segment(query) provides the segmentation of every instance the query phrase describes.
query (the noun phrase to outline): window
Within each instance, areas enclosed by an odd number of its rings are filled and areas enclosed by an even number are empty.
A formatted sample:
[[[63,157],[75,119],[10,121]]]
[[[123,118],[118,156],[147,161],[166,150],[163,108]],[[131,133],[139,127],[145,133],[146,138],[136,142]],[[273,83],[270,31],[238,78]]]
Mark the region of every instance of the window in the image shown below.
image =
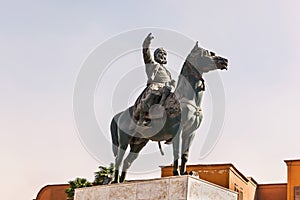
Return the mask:
[[[243,200],[243,191],[241,190],[239,191],[238,200]],[[241,189],[242,189],[242,188],[241,187]]]
[[[238,200],[243,200],[243,188],[237,186],[239,185],[235,184],[234,183],[235,187],[234,185],[234,192],[235,190],[238,194]]]
[[[294,200],[300,200],[300,186],[294,186]]]

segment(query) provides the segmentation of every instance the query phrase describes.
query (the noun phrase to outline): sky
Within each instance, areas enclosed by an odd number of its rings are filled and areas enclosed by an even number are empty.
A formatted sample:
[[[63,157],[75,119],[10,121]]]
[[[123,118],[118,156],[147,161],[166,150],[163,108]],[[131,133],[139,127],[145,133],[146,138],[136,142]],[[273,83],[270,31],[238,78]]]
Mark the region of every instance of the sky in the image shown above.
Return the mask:
[[[101,90],[95,90],[95,112],[98,119],[107,119],[100,122],[103,129],[102,139],[94,143],[101,155],[94,155],[90,146],[85,144],[82,132],[78,131],[73,108],[73,92],[83,65],[90,55],[106,41],[131,30],[153,30],[155,45],[165,44],[159,38],[158,29],[178,33],[229,59],[229,70],[218,72],[224,89],[225,99],[225,116],[222,129],[213,149],[205,157],[199,157],[199,147],[204,141],[206,128],[209,124],[212,96],[208,90],[204,95],[203,108],[205,117],[192,145],[189,164],[231,163],[246,176],[251,176],[259,183],[286,183],[287,170],[284,159],[300,159],[299,131],[300,95],[299,91],[300,81],[298,77],[300,73],[298,54],[300,50],[300,17],[298,13],[299,1],[294,0],[278,1],[265,0],[239,1],[235,0],[219,1],[129,1],[125,2],[103,1],[32,1],[1,1],[0,12],[0,86],[1,90],[0,107],[0,139],[1,165],[0,176],[5,182],[1,187],[1,199],[33,199],[44,185],[66,183],[76,177],[85,177],[92,181],[94,172],[101,165],[107,165],[114,160],[111,148],[104,145],[110,139],[109,121],[114,113],[101,110],[103,94]],[[128,179],[155,178],[160,176],[158,166],[172,164],[171,147],[164,147],[167,154],[165,158],[159,154],[156,143],[150,143],[133,165]],[[133,54],[114,62],[111,69],[122,63],[125,70],[126,66],[143,67],[142,58]],[[127,90],[131,92],[129,99],[118,99],[119,107],[131,105],[143,86],[139,85]],[[183,59],[170,52],[169,63],[173,77],[177,76]],[[147,81],[142,69],[137,72],[141,82]],[[135,38],[140,45],[146,35]],[[111,83],[98,82],[98,89]],[[109,73],[116,74],[118,70]],[[113,48],[106,51],[113,52]],[[155,159],[144,160],[150,157]]]

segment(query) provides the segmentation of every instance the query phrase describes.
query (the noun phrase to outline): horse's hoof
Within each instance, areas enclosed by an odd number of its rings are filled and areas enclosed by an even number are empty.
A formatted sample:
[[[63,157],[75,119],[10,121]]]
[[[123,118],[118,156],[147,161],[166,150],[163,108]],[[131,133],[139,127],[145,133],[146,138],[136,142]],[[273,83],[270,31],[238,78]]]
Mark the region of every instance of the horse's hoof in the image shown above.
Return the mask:
[[[123,183],[125,181],[126,173],[127,172],[123,172],[122,171],[121,176],[119,180],[120,183]]]
[[[179,172],[177,171],[173,171],[173,175],[175,176],[179,176]]]
[[[117,181],[115,180],[110,183],[112,184],[120,183]]]
[[[199,177],[199,173],[195,171],[190,171],[189,174],[190,176]]]
[[[187,171],[183,172],[179,173],[182,175],[189,175]]]

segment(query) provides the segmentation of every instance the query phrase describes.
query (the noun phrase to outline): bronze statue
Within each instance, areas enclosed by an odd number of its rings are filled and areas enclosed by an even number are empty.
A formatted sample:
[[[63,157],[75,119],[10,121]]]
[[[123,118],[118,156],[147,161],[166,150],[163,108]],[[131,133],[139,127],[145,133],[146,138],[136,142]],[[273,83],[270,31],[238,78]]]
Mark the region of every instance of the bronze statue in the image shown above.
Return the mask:
[[[137,123],[135,116],[138,103],[122,112],[115,115],[111,122],[111,134],[113,146],[113,152],[115,156],[115,172],[114,183],[121,182],[125,180],[126,173],[131,164],[137,157],[142,148],[147,144],[149,140],[156,141],[166,141],[173,144],[173,152],[174,162],[173,175],[186,174],[186,164],[188,160],[189,149],[194,137],[196,129],[199,127],[202,119],[201,103],[203,93],[205,89],[202,74],[210,71],[218,69],[222,70],[227,68],[228,60],[204,49],[198,46],[198,41],[186,59],[181,70],[177,85],[174,93],[170,92],[164,93],[154,100],[155,104],[148,110],[148,121],[145,125]],[[145,40],[143,47],[145,65],[155,63],[150,60],[147,53],[150,42],[153,38],[150,33]],[[157,117],[151,113],[150,109],[158,104],[164,109],[163,116]],[[166,56],[162,50],[161,55],[157,54],[155,61],[162,65],[166,63]],[[160,88],[165,88],[166,85],[172,82],[171,76],[164,78],[164,85]],[[123,162],[124,155],[129,144],[130,146],[130,152]],[[120,179],[119,177],[119,171],[122,163],[123,167]],[[181,158],[181,167],[179,172],[179,158]],[[153,72],[149,72],[148,77],[152,77]],[[144,91],[137,101],[141,101]],[[149,81],[150,85],[155,78]],[[161,99],[165,98],[162,103],[160,104]],[[167,94],[167,96],[163,98],[163,94]],[[168,74],[167,70],[164,71]],[[181,149],[179,146],[181,143]]]

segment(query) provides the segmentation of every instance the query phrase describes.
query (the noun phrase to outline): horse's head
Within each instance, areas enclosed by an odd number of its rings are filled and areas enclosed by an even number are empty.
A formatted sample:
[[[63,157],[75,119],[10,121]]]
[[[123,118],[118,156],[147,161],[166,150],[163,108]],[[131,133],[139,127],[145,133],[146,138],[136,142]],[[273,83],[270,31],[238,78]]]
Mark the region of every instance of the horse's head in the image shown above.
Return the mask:
[[[222,70],[225,69],[227,70],[228,60],[219,56],[216,56],[214,52],[211,52],[200,47],[198,47],[198,42],[196,42],[196,44],[190,53],[187,58],[187,60],[196,70],[202,74],[210,71],[218,69]]]

